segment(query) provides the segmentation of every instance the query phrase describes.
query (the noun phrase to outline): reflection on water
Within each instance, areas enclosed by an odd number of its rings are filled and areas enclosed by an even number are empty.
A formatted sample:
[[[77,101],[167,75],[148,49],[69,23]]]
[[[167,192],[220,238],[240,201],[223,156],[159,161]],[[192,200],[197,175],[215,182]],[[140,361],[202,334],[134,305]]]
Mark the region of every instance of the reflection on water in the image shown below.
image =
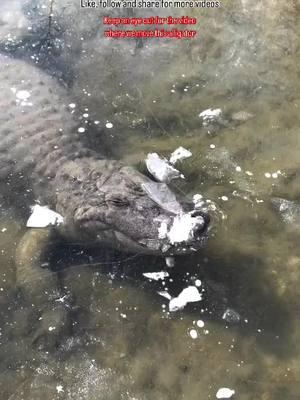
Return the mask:
[[[24,230],[24,221],[5,201],[1,201],[0,252],[1,261],[0,284],[0,375],[1,399],[17,400],[52,399],[157,399],[164,400],[213,398],[220,387],[233,388],[238,399],[289,400],[299,399],[300,348],[299,301],[300,263],[298,214],[295,219],[284,218],[287,211],[271,199],[277,197],[293,201],[292,212],[300,205],[299,166],[299,27],[299,2],[259,1],[224,1],[222,10],[198,12],[200,36],[192,42],[145,43],[138,49],[130,42],[107,42],[102,39],[96,12],[78,16],[78,8],[63,0],[56,0],[53,8],[56,41],[38,54],[46,60],[39,65],[67,83],[75,102],[88,112],[92,121],[100,121],[90,138],[101,153],[107,149],[140,168],[147,153],[153,151],[166,155],[180,145],[192,150],[194,156],[180,165],[187,181],[175,183],[177,187],[189,196],[199,192],[217,204],[225,217],[215,220],[208,247],[197,255],[179,258],[164,281],[149,281],[141,273],[162,270],[165,262],[159,258],[131,256],[103,251],[81,249],[77,246],[63,246],[51,255],[50,265],[64,293],[63,297],[46,299],[54,308],[43,323],[48,335],[40,340],[42,301],[38,298],[24,299],[16,287],[14,259],[15,248]],[[1,49],[29,59],[36,56],[33,44],[43,37],[43,22],[47,17],[48,3],[41,0],[24,2],[31,14],[24,13],[17,0],[8,4],[19,23],[17,28],[8,16],[0,28]],[[203,300],[175,313],[168,312],[168,300],[157,293],[167,290],[173,298],[198,279],[202,282]],[[203,125],[199,113],[209,108],[222,108],[222,120]],[[68,311],[68,319],[62,332],[56,332],[57,303]],[[225,320],[223,314],[232,309],[238,317]],[[107,121],[113,124],[112,128],[104,128]],[[191,336],[192,328],[197,332],[196,339]],[[7,40],[10,33],[15,40]]]

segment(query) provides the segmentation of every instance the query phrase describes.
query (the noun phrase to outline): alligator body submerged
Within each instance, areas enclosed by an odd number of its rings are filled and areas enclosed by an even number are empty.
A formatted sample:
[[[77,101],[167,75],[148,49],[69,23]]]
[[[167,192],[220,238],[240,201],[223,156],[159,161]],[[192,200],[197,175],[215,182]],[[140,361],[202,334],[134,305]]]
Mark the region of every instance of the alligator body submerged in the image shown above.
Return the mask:
[[[85,146],[86,125],[79,126],[72,112],[72,102],[68,99],[66,91],[50,76],[26,62],[0,56],[0,95],[1,99],[0,130],[0,178],[2,182],[9,181],[11,187],[26,182],[26,191],[31,190],[35,199],[61,214],[65,221],[60,231],[67,238],[83,242],[105,244],[122,250],[148,253],[177,254],[201,247],[205,241],[208,219],[204,213],[191,211],[190,215],[194,222],[192,235],[183,243],[170,243],[167,236],[161,236],[162,223],[167,232],[174,221],[174,207],[168,207],[167,197],[169,192],[164,190],[164,207],[153,200],[145,188],[152,181],[131,167],[128,167],[117,161],[104,159],[99,153]],[[187,205],[182,202],[180,210],[188,211]],[[159,183],[155,191],[160,191]],[[174,197],[169,201],[177,202]]]
[[[28,229],[16,250],[16,276],[18,289],[31,308],[33,316],[29,321],[28,331],[32,331],[33,320],[38,326],[32,342],[49,341],[49,324],[55,324],[56,330],[50,334],[51,345],[70,326],[67,309],[58,299],[63,298],[58,276],[47,268],[41,268],[43,256],[58,237],[85,245],[109,246],[122,251],[148,253],[163,255],[183,254],[199,249],[206,242],[209,219],[205,213],[193,209],[186,201],[179,201],[171,190],[164,184],[156,183],[133,168],[114,160],[106,159],[85,144],[88,124],[80,125],[75,116],[73,106],[66,91],[55,79],[33,65],[1,55],[0,60],[0,174],[1,194],[9,196],[16,205],[24,204],[22,200],[31,199],[49,207],[63,216],[64,223],[56,227],[41,229]],[[180,216],[186,217],[191,225],[191,230],[184,240],[171,240],[170,232],[178,223]]]

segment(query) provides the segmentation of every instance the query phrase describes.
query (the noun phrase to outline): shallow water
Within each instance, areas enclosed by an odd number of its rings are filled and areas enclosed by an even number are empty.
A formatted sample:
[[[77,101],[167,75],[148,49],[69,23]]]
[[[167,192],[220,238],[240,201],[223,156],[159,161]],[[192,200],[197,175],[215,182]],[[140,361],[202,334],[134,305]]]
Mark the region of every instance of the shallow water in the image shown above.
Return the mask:
[[[300,230],[296,220],[285,221],[271,201],[272,197],[282,197],[300,205],[299,154],[299,44],[300,5],[298,1],[256,1],[255,5],[245,0],[224,2],[221,10],[198,12],[200,37],[192,42],[145,43],[138,50],[130,43],[123,46],[117,41],[107,46],[96,29],[95,14],[88,13],[75,27],[72,23],[83,12],[70,7],[65,14],[66,32],[63,38],[69,46],[61,50],[61,63],[66,64],[72,60],[74,82],[69,91],[82,110],[87,107],[91,120],[100,120],[100,128],[90,134],[99,151],[107,150],[143,170],[146,153],[154,151],[167,156],[180,145],[190,149],[194,156],[178,165],[187,178],[172,184],[189,197],[198,192],[218,206],[208,246],[197,255],[178,258],[165,281],[148,281],[142,273],[165,270],[164,259],[154,258],[62,246],[53,253],[50,262],[67,296],[59,300],[69,312],[71,323],[67,330],[45,349],[33,340],[39,333],[39,317],[42,307],[38,298],[23,299],[16,287],[14,257],[16,246],[24,230],[24,218],[3,200],[1,204],[0,235],[0,381],[1,399],[17,400],[54,399],[134,399],[187,400],[214,398],[218,389],[224,387],[235,389],[237,399],[295,400],[300,398],[300,338],[299,309],[300,257],[299,242]],[[202,301],[187,305],[183,310],[169,313],[167,299],[157,293],[167,290],[173,298],[197,279],[201,279]],[[223,120],[204,127],[198,114],[209,108],[221,108]],[[250,114],[243,120],[236,120],[233,115],[241,110]],[[234,318],[223,320],[223,314],[227,309],[234,310]],[[55,328],[55,309],[45,324]],[[55,15],[65,3],[56,1]],[[108,120],[114,128],[104,129]],[[14,3],[16,16],[20,2]],[[198,332],[193,340],[191,330]],[[77,50],[82,41],[83,52]],[[196,325],[200,319],[205,326]]]

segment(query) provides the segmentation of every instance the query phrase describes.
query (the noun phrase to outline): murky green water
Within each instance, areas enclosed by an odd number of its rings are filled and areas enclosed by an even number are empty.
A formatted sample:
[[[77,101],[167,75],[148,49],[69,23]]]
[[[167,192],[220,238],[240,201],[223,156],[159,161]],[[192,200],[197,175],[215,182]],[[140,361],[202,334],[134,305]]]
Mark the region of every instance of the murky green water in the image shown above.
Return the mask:
[[[272,197],[282,197],[300,205],[299,155],[300,145],[299,37],[300,5],[299,1],[259,1],[224,1],[221,10],[197,12],[199,36],[192,42],[145,43],[137,50],[132,43],[124,45],[117,41],[105,46],[100,33],[89,34],[97,25],[96,12],[86,14],[76,26],[71,22],[82,15],[76,6],[65,9],[67,47],[62,51],[64,63],[72,60],[75,74],[71,95],[82,108],[87,108],[92,120],[113,122],[113,129],[97,129],[92,138],[101,151],[105,149],[144,170],[143,159],[151,150],[166,156],[180,145],[190,149],[194,155],[180,165],[187,180],[173,184],[188,196],[198,193],[216,203],[221,211],[215,219],[208,246],[197,255],[178,258],[168,278],[159,282],[149,281],[141,273],[163,270],[165,266],[162,259],[82,249],[77,246],[63,247],[52,254],[50,265],[57,270],[60,284],[67,296],[61,299],[48,298],[49,304],[62,304],[68,311],[69,322],[62,335],[57,336],[54,329],[48,329],[47,347],[39,346],[40,314],[43,308],[39,298],[23,299],[16,288],[14,257],[16,246],[24,231],[24,220],[3,200],[1,204],[0,245],[0,382],[1,400],[84,399],[194,400],[214,398],[219,387],[235,389],[235,398],[243,400],[295,400],[300,398],[300,331],[299,314],[300,252],[299,247],[300,229],[296,219],[287,224],[271,201]],[[157,293],[166,290],[174,297],[198,279],[202,282],[203,300],[174,313],[168,312],[168,300]],[[203,126],[198,114],[209,108],[222,108],[222,121]],[[52,313],[43,323],[50,328],[55,328],[55,305]],[[227,309],[235,310],[235,321],[221,318]],[[54,15],[65,2],[56,0]],[[244,119],[234,115],[241,111],[248,113]],[[196,330],[198,338],[191,338],[191,330]],[[80,43],[84,52],[77,51]],[[205,326],[196,325],[200,319]]]

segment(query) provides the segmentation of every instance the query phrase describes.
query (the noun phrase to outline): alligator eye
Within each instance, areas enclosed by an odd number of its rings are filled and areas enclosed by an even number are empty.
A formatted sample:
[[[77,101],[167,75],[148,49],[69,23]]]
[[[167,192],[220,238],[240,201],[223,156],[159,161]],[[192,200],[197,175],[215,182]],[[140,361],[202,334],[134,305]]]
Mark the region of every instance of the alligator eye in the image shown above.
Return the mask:
[[[112,197],[108,200],[113,206],[120,207],[125,207],[129,205],[129,203],[127,199],[119,197]]]

